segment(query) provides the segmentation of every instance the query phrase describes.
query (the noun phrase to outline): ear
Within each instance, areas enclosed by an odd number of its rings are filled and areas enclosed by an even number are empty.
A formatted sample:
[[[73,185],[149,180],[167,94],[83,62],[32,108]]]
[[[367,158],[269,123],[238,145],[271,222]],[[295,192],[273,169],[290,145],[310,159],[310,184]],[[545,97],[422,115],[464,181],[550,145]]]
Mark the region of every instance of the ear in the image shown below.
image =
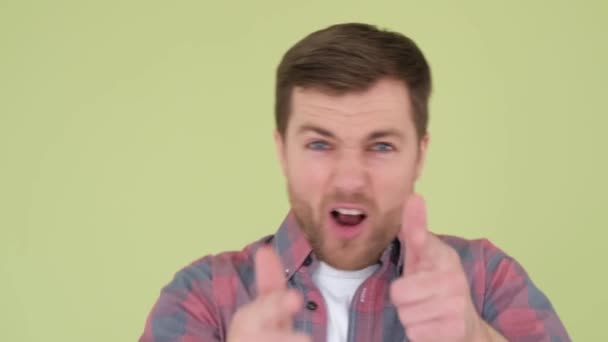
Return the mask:
[[[426,160],[426,156],[430,139],[430,137],[429,133],[426,133],[424,137],[420,140],[419,144],[418,157],[416,162],[415,181],[418,181],[422,174],[425,164]]]
[[[285,149],[286,149],[284,138],[276,129],[274,133],[275,146],[278,160],[279,160],[283,174],[286,178],[286,153]]]

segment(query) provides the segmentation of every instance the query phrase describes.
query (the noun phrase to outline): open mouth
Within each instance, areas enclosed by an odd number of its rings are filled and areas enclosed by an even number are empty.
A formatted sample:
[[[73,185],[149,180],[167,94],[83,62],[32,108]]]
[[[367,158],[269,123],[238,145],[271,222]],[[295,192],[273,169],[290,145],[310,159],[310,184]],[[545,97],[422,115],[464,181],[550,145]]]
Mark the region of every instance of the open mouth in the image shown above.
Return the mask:
[[[334,208],[336,209],[331,210],[331,215],[335,222],[341,226],[348,227],[353,227],[358,225],[364,221],[367,216],[363,211],[356,209],[338,208]]]

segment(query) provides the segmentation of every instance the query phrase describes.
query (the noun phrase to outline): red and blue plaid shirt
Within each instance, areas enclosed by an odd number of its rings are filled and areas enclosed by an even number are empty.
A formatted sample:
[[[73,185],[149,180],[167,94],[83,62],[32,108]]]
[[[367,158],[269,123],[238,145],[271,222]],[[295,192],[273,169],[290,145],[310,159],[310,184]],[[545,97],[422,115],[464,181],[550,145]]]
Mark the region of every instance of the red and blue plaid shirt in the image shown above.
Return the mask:
[[[307,303],[294,317],[294,329],[307,333],[315,341],[326,341],[328,314],[321,293],[312,281],[312,271],[318,263],[310,246],[294,219],[293,214],[289,214],[276,234],[260,240],[246,247],[241,252],[227,252],[217,255],[204,257],[178,272],[171,283],[163,289],[158,300],[149,316],[140,342],[186,342],[225,341],[229,325],[234,314],[242,306],[252,301],[256,296],[254,263],[253,257],[257,249],[264,244],[271,244],[278,253],[283,264],[288,285],[300,291]],[[470,287],[472,300],[481,317],[511,342],[558,342],[571,340],[548,299],[532,282],[522,267],[513,259],[498,249],[487,240],[467,240],[450,236],[438,236],[459,253]],[[361,285],[354,296],[350,307],[348,341],[353,342],[386,341],[407,341],[404,328],[400,322],[395,308],[389,298],[389,284],[401,275],[404,254],[401,242],[396,239],[382,254],[379,269]]]

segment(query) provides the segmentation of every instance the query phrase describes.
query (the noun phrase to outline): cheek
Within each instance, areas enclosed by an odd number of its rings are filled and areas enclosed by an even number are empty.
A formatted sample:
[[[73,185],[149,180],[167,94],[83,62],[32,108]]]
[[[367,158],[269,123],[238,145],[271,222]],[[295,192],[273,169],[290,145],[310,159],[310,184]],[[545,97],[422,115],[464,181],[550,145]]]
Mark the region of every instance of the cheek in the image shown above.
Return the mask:
[[[323,197],[327,182],[330,176],[331,168],[329,161],[322,158],[315,158],[304,153],[292,153],[287,163],[287,175],[289,184],[299,197],[315,203],[319,201]]]
[[[415,175],[415,168],[412,164],[405,168],[401,165],[385,165],[373,169],[371,176],[377,201],[379,206],[383,210],[389,210],[403,205],[407,196],[412,192],[413,186],[413,182]]]

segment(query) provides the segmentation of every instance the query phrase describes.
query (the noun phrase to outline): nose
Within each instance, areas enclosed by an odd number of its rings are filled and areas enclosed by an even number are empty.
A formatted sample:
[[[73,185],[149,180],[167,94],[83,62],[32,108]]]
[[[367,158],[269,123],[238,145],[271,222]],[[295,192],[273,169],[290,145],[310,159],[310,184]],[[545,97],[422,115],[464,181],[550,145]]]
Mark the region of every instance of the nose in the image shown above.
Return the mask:
[[[343,151],[337,159],[335,165],[332,179],[332,183],[335,189],[336,190],[341,193],[350,194],[361,193],[368,181],[368,173],[367,171],[361,155],[355,151]]]

